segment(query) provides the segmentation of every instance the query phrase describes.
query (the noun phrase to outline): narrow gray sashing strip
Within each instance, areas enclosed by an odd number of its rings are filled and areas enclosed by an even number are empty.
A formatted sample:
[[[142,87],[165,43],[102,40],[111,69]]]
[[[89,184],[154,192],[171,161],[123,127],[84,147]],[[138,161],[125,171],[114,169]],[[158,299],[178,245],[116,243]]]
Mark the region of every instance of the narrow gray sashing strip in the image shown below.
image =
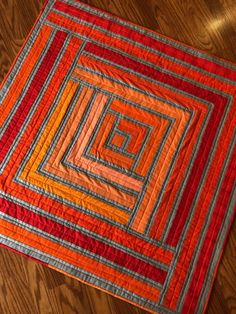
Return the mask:
[[[84,151],[83,155],[87,158],[97,162],[99,162],[105,165],[105,166],[113,168],[138,180],[143,181],[143,177],[134,172],[134,167],[133,165],[130,170],[126,169],[124,169],[121,167],[115,164],[109,162],[101,158],[97,158],[97,157],[92,155],[90,151],[93,145],[100,128],[101,125],[103,121],[101,118],[100,123],[99,122],[96,126],[96,130],[90,140]],[[146,127],[150,129],[144,140],[143,147],[144,148],[147,141],[150,135],[150,131],[151,127],[148,125],[133,119],[127,116],[124,116],[123,119],[125,119],[134,123],[138,125],[141,125]],[[114,115],[118,115],[119,113],[109,108],[108,112],[113,114]],[[137,156],[138,159],[139,157],[142,152],[141,150]],[[138,162],[137,161],[135,157],[134,164],[134,165]]]
[[[147,226],[146,231],[148,234],[151,226],[150,222]],[[150,216],[152,217],[153,220],[154,215]],[[104,59],[103,61],[105,62]],[[186,179],[187,181],[187,176]],[[203,134],[202,132],[201,134]],[[185,180],[185,182],[186,182],[186,181]]]
[[[97,158],[90,155],[86,154],[86,150],[90,150],[93,143],[99,131],[100,126],[103,122],[105,118],[107,112],[113,100],[114,96],[113,94],[109,93],[110,101],[104,108],[95,126],[95,131],[92,136],[90,140],[90,145],[88,145],[88,149],[86,146],[85,153],[82,155],[88,159],[90,159],[96,162],[98,161],[105,165],[105,166],[113,168],[116,170],[120,171],[122,173],[127,174],[127,171],[118,166],[111,164],[108,162],[102,160],[102,158],[97,159]],[[76,142],[81,134],[84,125],[83,121],[85,120],[81,119],[82,123],[80,123],[78,127],[74,137],[68,147],[63,157],[62,162],[64,164],[70,166],[72,163],[68,161],[68,157],[72,150],[75,142]],[[139,176],[133,173],[129,173],[129,175],[133,178],[138,180],[142,180],[143,179]],[[90,85],[86,84],[87,86],[91,87],[95,90],[98,88],[94,85]],[[99,91],[105,94],[103,90],[99,88]],[[80,81],[73,78],[73,80],[78,81],[76,82]],[[81,84],[85,84],[84,82]],[[91,110],[91,108],[88,109]]]
[[[220,125],[217,131],[217,133],[214,139],[210,155],[209,156],[202,175],[198,189],[198,190],[191,207],[190,212],[191,213],[193,213],[200,195],[206,179],[207,175],[208,172],[213,159],[214,154],[216,150],[223,128],[226,118],[231,107],[233,101],[232,97],[230,97],[225,108],[223,116],[221,120]],[[172,222],[173,221],[176,214],[177,209],[181,199],[179,198],[175,204],[174,210],[172,211],[171,216],[167,217],[169,218],[163,241],[166,241]],[[190,214],[190,218],[191,217],[193,216]]]
[[[95,197],[109,204],[114,205],[121,210],[129,212],[130,210],[130,208],[122,205],[115,201],[113,201],[107,198],[108,197],[101,196],[97,193],[87,189],[86,188],[71,181],[66,179],[64,179],[41,168],[39,169],[38,167],[38,172],[49,178],[56,180],[61,182],[69,187],[73,187],[76,190],[82,191]],[[94,102],[97,95],[97,92],[95,91],[89,103],[89,106],[92,107]],[[87,120],[82,118],[81,120],[83,121]],[[109,100],[108,103],[109,105]]]
[[[68,31],[68,32],[74,34],[72,35],[83,40],[88,40],[88,38],[85,36],[79,34],[67,29],[67,28],[63,27],[49,21],[46,21],[45,24],[60,30]],[[181,94],[199,101],[199,100],[204,104],[208,106],[212,106],[212,104],[205,100],[190,94],[181,90],[176,89],[176,88],[171,86],[171,89],[180,93]],[[165,73],[170,74],[191,83],[204,88],[206,87],[205,85],[197,82],[175,73],[165,69]],[[142,90],[133,85],[127,85],[130,87],[135,90],[136,90],[145,95],[149,95],[155,99],[161,99],[160,97],[149,92],[148,93],[144,90]],[[89,41],[99,45],[103,47],[103,46],[108,47],[113,51],[114,49],[120,53],[124,54],[126,53],[121,50],[108,46],[107,46],[100,42],[96,40],[90,38],[89,37]],[[224,93],[224,92],[217,90],[208,86],[208,90],[212,91],[220,95],[226,97],[230,95]],[[176,103],[175,102],[175,106],[180,109],[190,111],[188,108]],[[91,58],[98,59],[100,58],[87,52],[83,52],[84,55],[89,55]],[[117,81],[122,87],[122,85],[126,86],[127,84],[125,82]],[[160,82],[157,83],[161,86],[168,87],[168,85]],[[98,73],[100,72],[95,70],[91,69],[90,68],[89,72],[93,73],[93,71]],[[80,67],[86,71],[89,69],[85,68],[84,68],[79,65],[77,65],[78,69]],[[128,55],[128,56],[133,58],[136,60],[134,55]],[[142,60],[142,64],[146,65],[146,61]],[[107,78],[108,76],[104,73],[101,75]],[[156,65],[152,63],[151,63],[149,63],[152,67]],[[117,80],[111,77],[111,81],[115,81]],[[149,77],[146,78],[147,81],[151,81]],[[168,100],[165,99],[165,102],[170,104]],[[102,62],[107,63],[105,58]],[[164,71],[163,68],[159,68]]]
[[[216,244],[215,249],[212,255],[212,259],[211,260],[209,269],[206,278],[212,278],[209,280],[205,280],[204,286],[202,290],[198,304],[196,309],[196,313],[201,312],[203,312],[207,299],[209,293],[210,293],[212,281],[214,278],[214,270],[216,269],[225,241],[225,235],[226,235],[228,231],[230,226],[230,222],[232,221],[232,215],[233,215],[236,202],[236,188],[235,183],[230,200],[229,209],[227,212],[223,222],[222,227],[219,233],[218,232],[218,237],[216,241]]]
[[[149,307],[151,309],[155,309],[156,303],[149,301],[138,295],[132,292],[132,293],[126,289],[93,274],[66,262],[65,262],[58,258],[56,258],[35,248],[31,247],[27,245],[11,239],[11,238],[0,235],[0,243],[1,243],[16,250],[36,259],[57,268],[82,280],[92,284],[100,288],[104,288],[104,289],[113,293],[121,296],[138,304]]]
[[[5,167],[13,153],[19,142],[29,124],[31,119],[37,108],[46,90],[50,83],[54,73],[60,62],[68,46],[69,42],[71,38],[71,35],[68,35],[62,46],[61,51],[60,55],[59,53],[50,72],[48,75],[46,83],[40,91],[26,118],[25,121],[27,121],[23,124],[14,140],[14,141],[4,159],[1,166],[0,173],[2,173],[3,172]],[[55,31],[53,35],[53,39],[54,38],[56,31]],[[49,49],[50,45],[46,47]]]
[[[116,52],[124,56],[126,56],[138,62],[156,69],[164,73],[169,74],[177,78],[181,79],[185,81],[193,84],[199,87],[206,89],[206,85],[202,83],[193,80],[182,75],[164,68],[160,67],[153,63],[143,60],[138,59],[135,55],[129,54],[120,49],[109,46],[97,40],[95,40],[91,38],[89,38],[89,42],[91,42],[115,52]],[[58,25],[49,21],[46,21],[46,24],[51,26],[57,29],[64,30],[68,31],[68,32],[73,34],[74,36],[84,40],[88,39],[87,37],[80,34],[74,32],[62,26],[58,26]],[[108,64],[112,64],[112,62],[98,56],[92,54],[84,50],[83,54],[102,61]],[[207,86],[207,90],[211,91],[220,95],[223,96],[227,97],[229,95],[222,91],[214,89],[214,88]],[[184,95],[190,96],[188,93],[171,86],[172,89]],[[184,107],[179,104],[175,104],[179,109],[190,111],[187,107]],[[152,79],[144,75],[145,79],[151,82],[153,80]],[[169,86],[168,84],[157,82],[162,86]],[[197,100],[201,99],[193,95],[190,95],[195,99],[199,99]],[[115,64],[113,65],[119,67],[119,65]],[[97,29],[95,25],[94,24],[94,29]],[[142,93],[147,94],[143,90]],[[210,103],[205,101],[205,104]],[[79,21],[83,24],[82,20]],[[129,68],[128,71],[132,71]],[[165,101],[168,103],[168,100]],[[107,74],[103,74],[104,76]],[[138,75],[140,75],[139,72]],[[210,77],[210,72],[209,75]]]
[[[100,262],[107,266],[119,271],[136,279],[145,283],[145,282],[152,286],[157,288],[159,289],[163,288],[161,284],[143,276],[127,268],[125,268],[116,263],[109,260],[100,256],[95,253],[89,251],[72,243],[52,235],[39,229],[12,217],[4,213],[0,212],[0,218],[8,222],[13,224],[42,237],[62,246],[75,252],[90,258],[97,262]]]
[[[135,157],[135,154],[129,153],[130,152],[126,151],[126,147],[131,140],[132,136],[128,133],[120,130],[118,127],[118,126],[122,118],[124,117],[119,114],[114,114],[108,110],[108,112],[112,114],[115,118],[115,121],[112,128],[109,133],[109,134],[106,139],[104,144],[105,148],[107,148],[119,153],[120,153],[132,159]],[[121,147],[116,146],[111,143],[113,139],[116,134],[118,134],[123,137],[123,143]],[[86,151],[89,149],[87,148],[84,150]]]
[[[190,265],[190,272],[185,284],[181,293],[181,298],[184,299],[187,293],[187,291],[189,287],[191,278],[195,268],[196,263],[197,265],[197,260],[200,253],[200,249],[203,245],[205,238],[210,222],[212,214],[208,214],[207,219],[206,218],[204,229],[200,236],[193,255],[194,257]],[[219,183],[212,199],[209,212],[213,213],[214,208],[217,200],[219,196],[219,192],[223,182],[224,177],[225,179],[225,174],[227,170],[227,167],[230,161],[230,156],[232,156],[234,147],[235,147],[236,137],[234,137],[234,143],[233,141],[231,146],[230,144],[230,149],[226,157],[220,177]]]
[[[16,112],[20,105],[29,88],[32,81],[37,73],[42,61],[44,58],[49,49],[54,38],[57,30],[55,28],[51,33],[47,42],[42,51],[40,56],[35,63],[35,64],[31,72],[22,89],[20,93],[20,94],[11,110],[0,129],[0,136],[1,138],[7,128]],[[7,93],[6,91],[4,95],[6,98]],[[13,83],[14,82],[14,78],[13,77],[12,82]]]
[[[41,52],[40,58],[38,58],[32,71],[23,88],[16,102],[12,108],[7,118],[4,122],[0,130],[0,138],[2,137],[7,128],[15,114],[28,90],[32,81],[37,73],[43,59],[47,53],[49,49],[57,31],[58,30],[54,30],[51,34],[47,43],[43,49],[42,54]],[[4,169],[4,165],[6,157],[5,157],[1,164],[0,170],[2,174]]]
[[[132,230],[127,230],[127,228],[113,221],[109,220],[109,219],[94,212],[88,211],[87,209],[80,207],[76,206],[76,204],[69,202],[58,197],[54,197],[52,198],[60,202],[65,203],[73,208],[87,212],[90,215],[107,222],[109,224],[115,225],[116,227],[126,231],[135,236],[151,243],[155,245],[161,246],[167,249],[172,251],[173,249],[169,246],[165,244],[164,245],[159,242],[160,241],[153,240],[146,236]],[[30,155],[32,152],[43,131],[44,127],[43,123],[41,127],[40,127],[38,136],[35,139],[29,151],[29,155],[25,156],[22,165],[18,170],[14,179],[14,181],[24,186],[26,185],[28,188],[34,190],[39,193],[45,194],[51,197],[53,197],[45,191],[31,185],[30,185],[26,182],[22,181],[19,177],[25,165],[30,157]],[[56,98],[58,100],[60,96],[63,91],[64,87],[68,81],[71,74],[72,74],[73,70],[77,63],[80,55],[86,42],[84,42],[76,57],[70,70],[69,71],[67,76],[65,76],[64,82],[61,86],[59,90],[59,92]],[[48,113],[45,119],[45,122],[48,121],[54,109],[55,105],[55,100],[54,103]]]
[[[194,152],[191,158],[190,164],[187,169],[187,173],[188,173],[183,182],[180,188],[180,193],[178,193],[177,198],[175,202],[175,204],[173,208],[176,209],[180,200],[182,196],[185,185],[189,176],[190,170],[192,168],[199,146],[201,142],[202,135],[203,135],[210,117],[211,113],[213,109],[211,104],[203,100],[191,95],[189,95],[190,97],[194,99],[199,100],[204,103],[210,108],[208,113],[204,121],[204,126],[201,131],[198,138],[197,143],[196,141],[197,145],[195,147]],[[103,74],[97,71],[96,71],[79,66],[79,68],[81,67],[82,69],[98,75],[103,75]],[[155,213],[153,213],[150,218],[150,222],[147,226],[147,232],[149,232],[148,229],[150,229],[151,225],[153,222],[155,215]],[[106,75],[107,78],[117,83],[122,84],[122,83],[113,78],[109,77]],[[167,231],[165,231],[163,237],[167,234]],[[137,89],[132,86],[131,88]],[[159,200],[158,198],[158,202],[159,204]],[[156,205],[157,209],[158,205]],[[185,94],[187,93],[182,93]],[[167,226],[165,229],[166,230]]]
[[[98,41],[91,38],[89,38],[89,41],[96,44],[100,45],[102,47],[108,48],[112,51],[118,52],[119,53],[143,64],[146,65],[150,66],[154,68],[154,67],[158,70],[171,75],[177,78],[182,79],[187,82],[191,83],[197,86],[204,88],[207,86],[203,84],[204,83],[200,83],[184,76],[175,72],[165,69],[156,65],[145,60],[143,60],[137,59],[137,57],[133,55],[125,53],[124,51],[117,48],[114,48],[110,46],[108,46],[103,43]],[[67,28],[62,26],[58,26],[58,25],[49,21],[46,21],[46,24],[61,30],[65,30],[71,33],[75,36],[79,38],[88,39],[87,37],[79,34],[67,29]],[[207,90],[213,91],[222,96],[226,96],[227,98],[227,94],[219,90],[215,90],[214,88],[208,86]],[[90,57],[93,57],[99,59],[103,59],[88,52],[84,52],[84,55],[90,55]],[[189,94],[183,91],[177,89],[173,87],[170,87],[174,90],[178,91],[182,94],[189,96]],[[160,84],[163,86],[168,86],[167,84],[163,83]],[[84,24],[82,20],[81,19],[79,23]],[[199,99],[198,97],[191,95],[196,98],[194,99]],[[106,59],[101,60],[106,63]],[[186,110],[189,110],[185,107],[182,107]],[[97,29],[95,25],[93,29]],[[148,77],[146,79],[152,80]],[[207,74],[211,77],[210,73]]]
[[[122,130],[118,129],[118,126],[120,122],[120,117],[118,116],[116,116],[115,122],[107,138],[106,139],[104,146],[109,149],[114,151],[115,152],[122,154],[132,159],[136,158],[135,157],[135,154],[131,153],[127,151],[127,148],[132,139],[132,137],[128,132],[120,131]],[[117,146],[112,144],[112,140],[113,140],[115,135],[119,134],[123,139],[123,142],[121,146],[122,147]]]
[[[46,115],[46,116],[42,124],[39,129],[39,131],[34,139],[30,148],[28,152],[25,156],[21,165],[16,173],[15,179],[19,176],[20,176],[25,166],[29,160],[31,155],[43,133],[44,129],[51,117],[53,113],[56,108],[58,101],[61,97],[64,90],[77,63],[83,49],[86,44],[85,40],[81,45],[75,57],[71,67],[69,68],[68,72],[65,76],[57,94],[56,95],[55,99],[54,99],[50,108]]]
[[[63,117],[62,121],[53,138],[51,144],[51,151],[50,150],[46,151],[46,152],[39,166],[39,168],[43,167],[51,156],[51,153],[55,148],[57,143],[58,137],[62,128],[62,124],[65,123],[67,123],[69,118],[72,113],[72,112],[74,109],[74,107],[82,93],[83,87],[81,84],[80,86],[78,86],[67,109],[66,108],[66,112]]]
[[[206,90],[214,92],[222,96],[228,97],[226,93],[220,90],[216,90],[216,89],[209,86],[208,85],[206,89],[206,84],[196,81],[181,74],[164,68],[156,65],[156,64],[139,58],[132,54],[127,53],[119,48],[115,48],[111,46],[109,46],[97,40],[90,38],[89,41],[103,48],[106,48],[113,52],[117,53],[125,57],[127,57],[144,65],[153,68],[153,69],[164,73],[185,81],[186,82],[193,84],[196,86],[201,87]],[[87,55],[102,61],[108,64],[111,64],[117,67],[124,68],[126,67],[117,64],[111,61],[98,56],[94,55],[90,52],[84,51],[84,55]],[[139,76],[143,76],[151,81],[151,78],[141,74],[140,73],[130,69],[131,68],[127,68],[128,71],[132,71],[136,73],[138,73]],[[85,36],[74,33],[79,37],[85,37]],[[185,107],[182,108],[188,111],[189,111],[189,109]],[[173,89],[182,92],[184,91],[181,91],[173,87]],[[64,28],[59,26],[59,30]],[[96,29],[97,25],[93,27]],[[169,85],[167,84],[161,83],[164,85]],[[52,22],[51,25],[55,25]],[[47,22],[49,25],[51,24]]]
[[[71,103],[56,133],[49,148],[46,153],[39,167],[38,171],[44,170],[44,168],[50,157],[58,141],[62,131],[63,131],[71,114],[74,109],[75,102],[73,101],[77,99],[77,96]],[[114,183],[111,181],[103,177],[94,174],[87,170],[83,170],[83,169],[79,167],[75,167],[75,170],[88,174],[93,177],[100,180],[101,181],[111,185],[127,193],[128,194],[137,196],[138,192],[128,189],[124,189],[121,185]],[[81,90],[84,87],[81,83],[80,86]],[[70,166],[73,168],[73,165]],[[81,119],[84,120],[84,119],[85,118]]]
[[[144,189],[145,188],[150,175],[150,174],[148,174],[144,184],[144,187],[142,191],[142,193],[144,193]],[[160,151],[158,152],[157,152],[154,162],[156,163],[158,159]],[[169,134],[167,132],[170,132],[170,125],[169,127],[166,131],[166,134],[165,134],[164,138],[167,138],[167,134]],[[103,90],[102,91],[103,93],[107,93],[108,95],[111,93]],[[153,167],[151,165],[149,172],[150,173],[150,171],[153,171]],[[92,86],[94,86],[88,83],[86,83],[86,85]],[[113,97],[119,97],[114,95],[113,95]],[[148,111],[148,109],[146,108],[144,109]],[[65,164],[68,165],[68,162]],[[125,101],[124,98],[123,101]],[[164,145],[164,144],[165,143],[161,144]],[[130,101],[129,103],[131,103]],[[135,105],[137,105],[136,103]],[[187,130],[187,127],[186,128]]]
[[[134,30],[143,35],[147,36],[156,40],[162,43],[164,43],[176,48],[189,54],[195,57],[199,57],[206,60],[223,66],[231,70],[236,71],[236,66],[227,62],[225,62],[221,59],[193,48],[187,46],[169,39],[155,32],[149,31],[133,24],[127,21],[125,21],[108,13],[102,12],[95,8],[86,5],[82,3],[76,3],[72,0],[62,0],[63,2],[68,3],[73,6],[82,9],[86,12],[92,13],[96,16],[100,17],[104,17],[110,21],[117,23],[118,25],[125,26],[130,29]],[[235,81],[229,79],[216,74],[210,72],[201,68],[188,63],[184,61],[168,55],[155,49],[146,46],[129,38],[123,36],[106,30],[102,27],[96,26],[96,28],[104,33],[116,38],[121,39],[137,47],[140,47],[148,51],[152,52],[158,56],[164,56],[169,60],[173,61],[176,63],[187,66],[187,68],[194,69],[201,73],[207,74],[214,78],[221,80],[234,85],[236,84]],[[92,25],[91,23],[75,18],[79,23],[87,25]],[[61,12],[54,9],[52,10],[60,14]],[[65,13],[70,19],[74,18]]]
[[[116,96],[116,95],[106,92],[109,96],[117,97]],[[161,115],[159,116],[163,118],[163,115],[159,113],[154,112],[154,114]],[[132,103],[132,105],[139,106],[141,105],[135,104],[137,103]],[[165,118],[168,120],[170,120],[172,119],[166,116]],[[93,85],[89,85],[94,88],[96,87]],[[67,158],[68,154],[68,152],[65,157],[65,159]],[[76,142],[74,141],[78,138],[74,138],[73,142]],[[121,98],[121,100],[125,101],[126,100]],[[103,90],[101,91],[105,93],[105,91]],[[145,107],[143,108],[146,110],[147,110]],[[118,95],[117,98],[119,98]],[[80,80],[75,80],[78,81]],[[142,124],[141,121],[140,123]],[[85,84],[84,82],[83,84]],[[87,82],[86,84],[88,84]],[[116,112],[115,113],[116,115]],[[64,163],[64,160],[63,161]]]
[[[135,172],[135,170],[141,158],[141,156],[143,152],[150,137],[152,130],[153,132],[154,127],[143,122],[138,120],[136,120],[128,116],[124,116],[123,119],[129,121],[134,124],[139,125],[146,128],[147,129],[147,133],[145,136],[142,146],[141,150],[136,155],[134,159],[134,162],[131,168],[131,172]],[[173,122],[173,118],[172,120],[169,116],[167,120],[166,117],[166,116],[160,113],[159,114],[160,118],[161,118],[168,121],[169,122]],[[114,113],[112,114],[117,114],[114,110],[110,109],[109,112]]]
[[[190,94],[187,92],[185,92],[180,89],[178,89],[170,84],[161,82],[144,74],[138,72],[123,65],[118,64],[113,61],[108,60],[104,58],[93,54],[89,52],[85,51],[83,54],[90,57],[100,61],[106,64],[110,65],[127,73],[127,72],[142,78],[152,83],[160,85],[176,91],[179,93],[189,96]],[[164,73],[170,75],[185,82],[187,82],[193,85],[216,94],[227,98],[228,94],[225,93],[220,90],[217,90],[201,83],[192,80],[174,72],[157,67],[160,69],[156,69]],[[183,110],[190,112],[191,110],[187,107],[182,107],[182,111]],[[129,56],[129,58],[136,60],[133,56]],[[111,52],[115,49],[110,48]],[[125,55],[124,53],[120,52],[121,55]],[[146,65],[146,62],[143,62],[144,65]]]
[[[215,151],[223,128],[224,122],[229,111],[232,103],[232,98],[230,104],[230,105],[226,107],[223,118],[223,122],[222,120],[221,123],[218,134],[218,137],[216,137],[213,143],[213,146],[211,154],[208,159],[200,184],[197,195],[196,196],[192,205],[188,219],[186,224],[185,229],[184,229],[179,242],[177,246],[177,251],[175,257],[172,262],[171,269],[175,269],[180,253],[185,237],[187,233],[194,214],[198,199],[199,198],[206,179],[207,174],[209,170],[214,154]],[[162,293],[161,292],[160,304],[162,303],[167,289],[170,281],[173,274],[173,272],[169,272]],[[204,234],[206,227],[206,221],[203,227],[202,235],[203,234]],[[211,208],[208,215],[211,216],[212,214],[213,209],[211,206]],[[217,185],[216,189],[218,189],[219,185],[219,180]],[[195,265],[192,266],[195,267]]]
[[[220,91],[216,91],[213,89],[208,87],[207,90],[210,90],[216,92],[216,94],[219,94],[231,100],[231,104],[232,102],[232,97],[229,96],[231,95],[228,95]],[[194,82],[196,83],[194,84],[203,88],[205,88],[202,84]],[[111,63],[106,61],[108,60],[103,59],[105,60],[101,60],[106,63]],[[226,104],[226,107],[231,105],[228,100],[227,106]],[[174,215],[175,211],[172,211],[172,218]],[[190,81],[192,84],[192,81],[191,80],[187,80],[185,81]],[[164,238],[165,238],[167,234],[166,232]],[[115,66],[119,67],[121,66],[118,66],[114,64]],[[177,200],[180,201],[180,198]],[[170,227],[170,224],[167,225]],[[99,58],[97,59],[101,59],[103,58]],[[92,57],[94,57],[93,54]],[[177,208],[177,207],[178,206],[174,207]],[[165,85],[167,84],[162,84]],[[218,132],[219,134],[219,129]],[[186,179],[187,181],[187,176]],[[88,54],[87,52],[86,54]],[[166,70],[165,72],[167,72]],[[176,74],[175,76],[177,76]],[[165,239],[164,240],[165,242]]]
[[[227,95],[228,96],[228,95]],[[228,98],[228,97],[227,97]]]
[[[45,21],[46,21],[47,16],[52,8],[55,2],[55,0],[49,0],[49,2],[42,13],[31,34],[27,40],[27,41],[23,47],[12,69],[2,87],[0,90],[0,103],[3,103],[14,81],[15,76],[18,74],[23,64],[35,42],[41,29],[43,25],[46,25]]]
[[[164,264],[159,261],[147,256],[145,256],[137,251],[135,251],[131,248],[130,248],[103,236],[99,234],[74,223],[68,220],[66,220],[58,216],[53,214],[33,205],[30,205],[26,202],[6,193],[0,191],[0,196],[4,199],[14,203],[27,209],[33,212],[49,219],[53,221],[61,224],[73,230],[78,231],[84,235],[88,235],[99,241],[101,241],[109,245],[113,246],[117,248],[123,252],[127,253],[134,257],[136,257],[145,262],[147,262],[152,265],[163,269],[167,271],[170,267]]]

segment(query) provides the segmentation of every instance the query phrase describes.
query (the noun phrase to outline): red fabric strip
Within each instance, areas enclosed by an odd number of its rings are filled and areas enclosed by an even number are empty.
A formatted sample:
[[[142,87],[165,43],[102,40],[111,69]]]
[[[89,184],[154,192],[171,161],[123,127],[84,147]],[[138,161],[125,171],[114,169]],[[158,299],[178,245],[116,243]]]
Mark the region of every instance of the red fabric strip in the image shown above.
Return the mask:
[[[54,64],[57,57],[60,52],[66,37],[67,33],[61,31],[57,31],[53,40],[39,68],[32,81],[28,90],[21,103],[4,133],[0,141],[0,163],[2,162],[7,153],[14,141],[32,106],[44,84]]]
[[[226,98],[222,96],[197,86],[191,83],[154,69],[151,67],[140,63],[127,57],[122,56],[122,55],[92,43],[88,43],[85,48],[85,50],[100,57],[123,66],[145,75],[157,81],[168,84],[174,87],[215,104],[218,104],[214,108],[211,115],[193,166],[191,173],[189,177],[180,203],[167,238],[167,242],[169,245],[176,246],[181,235],[184,225],[189,213],[195,194],[196,188],[199,184],[206,163],[221,119],[222,118],[224,109],[227,102]]]
[[[57,1],[54,6],[54,8],[62,12],[64,12],[78,18],[89,22],[95,25],[99,26],[116,34],[123,36],[136,42],[142,43],[144,45],[148,47],[164,53],[175,58],[183,61],[212,73],[216,74],[220,76],[225,77],[234,81],[236,78],[236,70],[231,70],[223,66],[207,60],[197,56],[197,54],[193,56],[181,50],[169,45],[139,33],[124,26],[118,24],[114,21],[117,17],[111,21],[109,20],[84,11],[80,9],[64,3],[59,1]],[[170,39],[167,40],[170,41]]]
[[[158,268],[143,261],[139,259],[110,246],[103,243],[81,233],[73,230],[59,223],[53,221],[35,213],[30,211],[23,207],[15,204],[3,199],[1,199],[0,211],[5,213],[8,215],[20,220],[24,222],[59,238],[65,240],[93,253],[105,258],[117,264],[118,265],[131,270],[137,273],[153,280],[159,283],[164,284],[167,273],[166,271]]]
[[[193,313],[199,300],[200,295],[203,285],[205,281],[214,249],[217,242],[216,242],[220,228],[222,227],[223,220],[226,214],[224,209],[228,208],[229,197],[231,194],[234,186],[235,176],[235,171],[231,171],[235,168],[236,152],[236,148],[235,148],[229,165],[225,176],[228,180],[224,180],[220,192],[217,194],[219,195],[208,229],[207,233],[205,237],[204,243],[201,249],[198,259],[186,297],[184,301],[182,312],[187,314],[188,313]],[[236,206],[233,211],[236,213]],[[234,216],[233,214],[232,220]]]

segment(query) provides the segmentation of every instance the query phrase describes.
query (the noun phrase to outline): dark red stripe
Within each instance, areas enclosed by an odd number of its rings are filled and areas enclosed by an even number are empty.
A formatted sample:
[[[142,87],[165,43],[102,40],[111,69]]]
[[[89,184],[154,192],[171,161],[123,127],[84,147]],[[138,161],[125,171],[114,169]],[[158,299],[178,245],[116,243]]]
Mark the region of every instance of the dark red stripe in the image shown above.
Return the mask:
[[[226,209],[228,208],[229,198],[232,192],[234,185],[235,178],[236,158],[236,147],[234,153],[232,157],[226,173],[225,178],[228,178],[223,183],[220,191],[218,194],[219,196],[213,212],[204,243],[201,249],[200,253],[192,278],[184,303],[182,311],[184,313],[194,313],[204,284],[206,279],[207,274],[214,249],[216,245],[217,241],[218,234],[222,226],[224,218],[226,214]],[[236,206],[233,213],[236,214]],[[232,220],[234,216],[233,214]]]
[[[231,70],[225,67],[204,59],[197,56],[193,56],[183,51],[173,47],[168,44],[162,43],[154,39],[139,33],[124,26],[118,24],[113,21],[112,22],[107,19],[100,17],[94,15],[94,14],[86,12],[70,5],[57,1],[54,6],[54,8],[62,12],[64,12],[78,18],[89,22],[93,24],[101,27],[112,32],[133,40],[134,42],[138,42],[148,47],[164,53],[175,58],[183,61],[212,73],[216,74],[220,76],[225,77],[234,81],[236,80],[236,70]],[[170,43],[171,41],[169,38],[168,40]]]
[[[61,31],[57,31],[53,40],[41,64],[30,85],[28,90],[21,103],[4,133],[0,141],[0,163],[2,162],[12,144],[27,116],[32,106],[44,84],[54,64],[57,57],[60,52],[66,37],[67,33]]]
[[[84,235],[77,231],[75,231],[59,223],[57,223],[40,215],[34,213],[22,207],[8,201],[1,199],[1,203],[0,210],[8,215],[18,219],[24,222],[59,238],[65,240],[93,253],[105,258],[117,264],[118,265],[131,270],[137,273],[153,280],[159,283],[164,284],[167,272],[130,255],[125,253],[120,250],[96,240],[88,236]]]
[[[167,243],[173,246],[177,245],[187,218],[196,192],[196,188],[199,184],[202,175],[220,122],[227,102],[226,98],[203,88],[197,86],[191,83],[154,69],[151,67],[140,63],[132,59],[92,43],[88,43],[84,49],[89,52],[105,59],[111,61],[142,74],[155,80],[169,85],[212,103],[218,105],[215,105],[210,118],[198,151],[191,173],[189,177],[180,203],[167,238]]]

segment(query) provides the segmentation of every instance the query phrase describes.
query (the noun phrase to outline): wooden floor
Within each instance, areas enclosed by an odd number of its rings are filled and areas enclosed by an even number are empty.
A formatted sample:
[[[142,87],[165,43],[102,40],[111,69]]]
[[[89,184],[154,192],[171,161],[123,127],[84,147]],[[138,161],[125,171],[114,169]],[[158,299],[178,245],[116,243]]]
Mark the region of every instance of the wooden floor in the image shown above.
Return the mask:
[[[74,313],[85,314],[123,314],[146,313],[146,312],[97,290],[32,261],[1,248],[0,253],[0,314],[37,314],[70,314]],[[221,57],[236,62],[236,0],[91,0],[86,2],[134,22]],[[42,5],[42,0],[0,0],[0,82],[6,74],[14,58],[22,45],[34,22]],[[215,281],[207,311],[208,314],[236,313],[236,223],[234,223],[228,241]]]

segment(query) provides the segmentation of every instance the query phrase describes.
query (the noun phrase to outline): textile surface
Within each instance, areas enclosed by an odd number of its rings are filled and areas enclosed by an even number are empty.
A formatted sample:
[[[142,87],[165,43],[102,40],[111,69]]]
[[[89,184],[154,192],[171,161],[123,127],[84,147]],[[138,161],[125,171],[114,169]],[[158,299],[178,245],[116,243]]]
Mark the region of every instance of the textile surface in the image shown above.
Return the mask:
[[[30,34],[1,87],[0,94],[0,244],[37,260],[47,265],[154,313],[200,313],[204,312],[217,267],[227,235],[235,213],[235,185],[236,65],[212,56],[84,4],[76,0],[48,0]]]

